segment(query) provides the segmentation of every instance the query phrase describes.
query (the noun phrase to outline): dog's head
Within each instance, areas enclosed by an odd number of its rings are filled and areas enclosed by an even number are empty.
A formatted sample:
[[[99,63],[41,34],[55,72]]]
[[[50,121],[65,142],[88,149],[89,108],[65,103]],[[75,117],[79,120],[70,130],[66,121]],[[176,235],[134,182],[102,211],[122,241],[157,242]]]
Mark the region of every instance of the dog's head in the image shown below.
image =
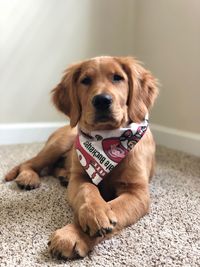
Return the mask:
[[[74,127],[78,122],[80,126],[84,131],[114,129],[125,125],[130,121],[139,122],[144,119],[146,114],[152,106],[158,93],[156,79],[135,60],[131,57],[109,57],[108,56],[95,58],[72,65],[67,69],[61,81],[53,91],[53,101],[56,107],[62,112],[69,116],[71,126]]]

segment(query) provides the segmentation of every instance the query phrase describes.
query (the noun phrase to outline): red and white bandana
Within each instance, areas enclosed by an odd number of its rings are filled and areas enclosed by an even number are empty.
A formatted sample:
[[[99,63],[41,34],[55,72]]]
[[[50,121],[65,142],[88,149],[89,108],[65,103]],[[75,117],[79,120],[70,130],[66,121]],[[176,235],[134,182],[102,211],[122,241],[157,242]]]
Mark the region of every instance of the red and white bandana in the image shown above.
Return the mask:
[[[95,131],[85,134],[80,130],[78,135],[76,139],[75,147],[81,164],[85,169],[94,184],[98,185],[103,179],[128,153],[137,143],[142,137],[146,131],[148,127],[148,116],[146,116],[144,120],[140,123],[133,123],[129,124],[126,128],[121,128],[113,130]]]

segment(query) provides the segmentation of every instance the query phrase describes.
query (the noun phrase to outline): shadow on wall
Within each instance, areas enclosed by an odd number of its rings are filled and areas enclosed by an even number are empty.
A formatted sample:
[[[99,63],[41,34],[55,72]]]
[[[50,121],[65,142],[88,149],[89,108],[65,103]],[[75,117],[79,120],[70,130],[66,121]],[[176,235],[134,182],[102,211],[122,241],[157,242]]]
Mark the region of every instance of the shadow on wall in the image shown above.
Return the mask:
[[[134,5],[135,1],[129,0],[58,0],[41,1],[27,0],[22,0],[18,1],[0,1],[1,33],[0,49],[1,53],[0,67],[1,71],[0,86],[0,93],[4,96],[0,101],[0,123],[16,123],[57,121],[62,119],[51,106],[49,92],[59,81],[65,68],[69,64],[83,59],[105,54],[108,55],[125,55],[132,54],[133,50],[134,22]]]

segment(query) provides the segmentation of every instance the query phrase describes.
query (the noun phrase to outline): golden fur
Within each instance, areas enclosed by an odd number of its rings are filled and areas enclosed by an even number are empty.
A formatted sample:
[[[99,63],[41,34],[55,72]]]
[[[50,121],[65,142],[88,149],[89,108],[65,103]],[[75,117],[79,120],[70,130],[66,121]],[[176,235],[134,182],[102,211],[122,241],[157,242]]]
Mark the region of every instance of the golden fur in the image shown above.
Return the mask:
[[[35,157],[15,167],[7,174],[5,179],[9,181],[14,179],[20,187],[28,190],[38,187],[40,183],[40,172],[45,169],[52,174],[66,182],[65,177],[69,181],[67,192],[68,200],[73,208],[75,216],[74,223],[57,230],[50,237],[49,248],[52,255],[59,258],[84,257],[98,242],[114,234],[124,227],[135,222],[148,212],[150,202],[149,193],[149,178],[154,174],[154,163],[155,145],[149,128],[144,136],[121,163],[97,186],[93,184],[80,163],[73,145],[77,132],[77,123],[85,133],[96,130],[106,130],[118,128],[127,125],[131,121],[140,122],[153,105],[158,92],[155,78],[136,61],[130,57],[97,57],[71,66],[67,69],[61,81],[56,88],[52,91],[53,101],[56,107],[70,118],[70,125],[59,129],[51,135],[41,152]],[[112,97],[112,104],[106,120],[98,119],[92,100],[95,95],[107,93]],[[112,79],[116,74],[123,78],[116,82]],[[90,84],[84,84],[83,80],[89,77]]]

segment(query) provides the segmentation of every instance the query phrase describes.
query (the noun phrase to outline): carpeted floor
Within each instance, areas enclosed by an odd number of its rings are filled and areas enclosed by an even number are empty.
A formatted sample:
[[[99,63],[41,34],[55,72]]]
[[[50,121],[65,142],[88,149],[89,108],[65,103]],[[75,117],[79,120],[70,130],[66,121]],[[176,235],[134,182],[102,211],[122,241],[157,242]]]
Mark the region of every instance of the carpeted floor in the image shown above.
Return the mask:
[[[84,259],[66,262],[54,260],[49,256],[47,249],[47,241],[50,234],[55,230],[72,221],[73,217],[72,211],[65,199],[65,190],[54,177],[45,177],[40,188],[32,191],[20,191],[14,182],[4,183],[3,178],[5,173],[14,165],[32,156],[41,148],[41,144],[31,144],[29,145],[1,146],[0,149],[0,267],[8,266],[13,267],[66,266],[135,266],[139,267],[162,266],[181,266],[188,267],[200,266],[200,159],[178,152],[161,147],[157,148],[157,172],[150,185],[152,200],[151,212],[136,224],[125,229],[117,236],[98,245],[90,255]]]

